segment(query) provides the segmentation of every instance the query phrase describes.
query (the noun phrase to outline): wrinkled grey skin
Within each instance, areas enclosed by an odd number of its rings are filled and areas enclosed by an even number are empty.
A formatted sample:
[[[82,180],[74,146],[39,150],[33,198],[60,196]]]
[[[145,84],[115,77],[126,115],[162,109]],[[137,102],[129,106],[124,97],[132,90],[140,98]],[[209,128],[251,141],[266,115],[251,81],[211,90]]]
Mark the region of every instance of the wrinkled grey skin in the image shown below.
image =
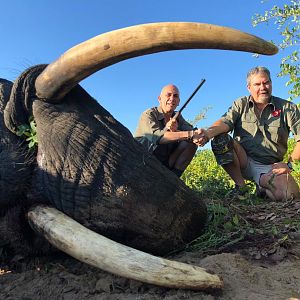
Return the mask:
[[[16,249],[18,254],[24,254],[32,252],[39,253],[43,244],[47,252],[50,247],[42,239],[34,235],[25,219],[25,214],[26,210],[31,204],[27,196],[30,192],[31,184],[31,180],[35,163],[34,152],[28,150],[28,145],[20,138],[14,134],[5,127],[3,117],[4,109],[9,99],[13,83],[4,79],[0,79],[0,246],[9,246]]]
[[[142,145],[135,141],[128,129],[117,121],[85,91],[80,86],[76,86],[58,103],[51,103],[35,96],[34,81],[45,67],[42,65],[26,70],[15,82],[8,101],[8,96],[11,83],[8,84],[2,98],[1,120],[1,149],[0,164],[4,166],[0,178],[1,189],[0,208],[3,213],[0,222],[0,238],[11,245],[16,250],[20,244],[29,251],[36,250],[41,241],[29,227],[25,217],[27,208],[35,203],[44,203],[55,207],[89,228],[114,240],[150,253],[162,255],[182,246],[200,235],[206,219],[206,208],[199,195],[185,186],[183,182],[167,169],[154,157],[146,152]],[[18,126],[27,122],[32,114],[37,124],[38,142],[38,151],[31,154],[21,138],[15,136]],[[4,105],[4,127],[2,116]],[[7,224],[11,226],[7,233]]]
[[[0,124],[1,128],[0,135],[0,191],[1,207],[6,207],[14,202],[19,198],[22,197],[22,191],[21,186],[23,186],[30,175],[30,170],[26,162],[27,148],[25,143],[5,127],[3,116],[4,108],[9,98],[12,86],[12,82],[0,78]],[[12,186],[11,182],[15,182]]]

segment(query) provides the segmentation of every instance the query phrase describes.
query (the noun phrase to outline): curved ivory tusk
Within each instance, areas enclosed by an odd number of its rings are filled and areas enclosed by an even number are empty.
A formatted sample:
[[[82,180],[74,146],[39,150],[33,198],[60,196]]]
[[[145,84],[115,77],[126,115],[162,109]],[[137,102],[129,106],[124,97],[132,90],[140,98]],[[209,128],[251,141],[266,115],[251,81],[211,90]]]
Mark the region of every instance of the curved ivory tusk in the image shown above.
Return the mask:
[[[29,222],[33,229],[41,234],[53,245],[62,251],[83,262],[109,272],[128,278],[156,285],[173,288],[181,288],[198,290],[212,288],[219,289],[223,287],[223,281],[216,275],[209,274],[204,269],[200,267],[156,257],[146,253],[123,245],[110,240],[86,228],[54,208],[42,206],[37,206],[29,210],[28,215]]]
[[[117,30],[102,34],[84,42],[72,48],[66,52],[57,60],[48,66],[40,76],[36,79],[36,89],[38,97],[46,99],[54,99],[59,100],[73,87],[83,79],[101,69],[126,59],[148,54],[164,51],[184,49],[215,49],[236,50],[268,55],[276,54],[278,50],[276,46],[257,37],[234,29],[209,24],[180,22],[169,22],[164,23],[157,23],[138,25]]]

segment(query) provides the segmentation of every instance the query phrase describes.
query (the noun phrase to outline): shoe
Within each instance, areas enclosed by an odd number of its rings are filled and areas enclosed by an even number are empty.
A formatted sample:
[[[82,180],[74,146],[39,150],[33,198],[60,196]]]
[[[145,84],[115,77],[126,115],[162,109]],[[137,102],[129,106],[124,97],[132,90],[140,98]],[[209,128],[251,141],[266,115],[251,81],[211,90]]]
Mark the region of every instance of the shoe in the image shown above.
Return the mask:
[[[255,195],[258,197],[263,199],[267,197],[266,190],[267,189],[263,188],[257,184],[256,183],[256,188]]]

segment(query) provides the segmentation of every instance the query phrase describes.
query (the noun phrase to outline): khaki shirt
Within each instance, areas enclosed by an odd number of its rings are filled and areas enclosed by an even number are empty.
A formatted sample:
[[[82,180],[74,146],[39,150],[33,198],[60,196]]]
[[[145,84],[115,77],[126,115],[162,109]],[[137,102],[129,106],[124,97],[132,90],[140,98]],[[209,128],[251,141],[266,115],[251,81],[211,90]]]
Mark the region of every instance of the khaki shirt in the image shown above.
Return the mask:
[[[149,152],[152,153],[158,145],[160,140],[166,131],[165,126],[165,121],[163,112],[161,106],[157,107],[153,107],[143,112],[140,118],[136,131],[134,135],[137,141],[144,145]],[[193,128],[181,115],[177,118],[178,124],[178,130],[185,131],[192,130]],[[174,111],[173,115],[176,113]]]
[[[251,96],[238,98],[222,117],[221,120],[230,127],[230,131],[234,130],[234,137],[244,148],[248,156],[255,160],[264,164],[272,164],[283,160],[283,157],[287,150],[287,142],[291,131],[296,141],[300,141],[300,111],[296,104],[280,98],[272,96],[269,104],[265,107],[260,116],[256,116],[254,103]]]

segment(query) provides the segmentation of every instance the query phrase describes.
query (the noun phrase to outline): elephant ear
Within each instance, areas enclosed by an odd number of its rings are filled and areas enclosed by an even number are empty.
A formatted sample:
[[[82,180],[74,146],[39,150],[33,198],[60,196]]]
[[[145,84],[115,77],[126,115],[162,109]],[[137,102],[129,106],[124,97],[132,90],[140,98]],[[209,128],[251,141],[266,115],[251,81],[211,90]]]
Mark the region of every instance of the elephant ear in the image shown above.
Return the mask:
[[[9,98],[13,84],[12,82],[5,79],[0,78],[0,113],[3,114],[4,109]],[[1,123],[2,119],[2,117],[0,121]]]
[[[0,165],[1,169],[3,169],[3,164],[5,160],[5,158],[3,158],[3,163],[1,158],[3,157],[1,154],[4,150],[4,147],[10,143],[15,142],[11,140],[16,138],[15,137],[9,130],[8,131],[4,123],[4,116],[3,118],[4,110],[5,108],[9,99],[9,98],[13,84],[13,83],[7,80],[0,78]],[[1,177],[0,175],[0,179],[1,181]]]
[[[39,66],[32,67],[28,69],[19,76],[14,83],[12,87],[9,100],[4,110],[4,121],[7,128],[11,131],[16,134],[19,126],[25,124],[29,123],[29,117],[32,116],[32,103],[36,97],[35,84],[36,79],[40,74],[46,67],[48,65],[37,65]]]
[[[1,145],[0,146],[8,139],[7,134],[7,130],[4,123],[4,116],[3,118],[4,110],[5,108],[9,99],[9,98],[13,84],[13,83],[7,80],[0,78],[0,141]]]
[[[31,154],[27,152],[27,146],[23,143],[21,138],[17,136],[7,129],[4,122],[4,112],[10,99],[11,91],[13,87],[13,83],[4,79],[0,79],[0,212],[3,213],[8,207],[12,206],[28,185],[27,183],[30,179],[32,170],[31,161],[32,163]]]

